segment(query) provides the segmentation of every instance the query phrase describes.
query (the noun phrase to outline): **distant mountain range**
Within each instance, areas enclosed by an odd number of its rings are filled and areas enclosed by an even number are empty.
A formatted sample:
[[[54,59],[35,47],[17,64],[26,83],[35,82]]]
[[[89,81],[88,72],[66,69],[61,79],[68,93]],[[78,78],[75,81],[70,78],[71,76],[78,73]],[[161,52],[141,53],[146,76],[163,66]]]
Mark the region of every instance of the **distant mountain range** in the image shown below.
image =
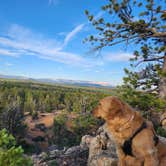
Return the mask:
[[[22,76],[17,76],[5,75],[1,75],[0,73],[0,78],[7,79],[23,80],[24,81],[32,81],[40,83],[47,83],[56,84],[71,85],[81,86],[92,87],[104,87],[113,88],[113,86],[106,82],[102,82],[86,81],[75,80],[61,79],[56,79],[40,78],[30,78]]]

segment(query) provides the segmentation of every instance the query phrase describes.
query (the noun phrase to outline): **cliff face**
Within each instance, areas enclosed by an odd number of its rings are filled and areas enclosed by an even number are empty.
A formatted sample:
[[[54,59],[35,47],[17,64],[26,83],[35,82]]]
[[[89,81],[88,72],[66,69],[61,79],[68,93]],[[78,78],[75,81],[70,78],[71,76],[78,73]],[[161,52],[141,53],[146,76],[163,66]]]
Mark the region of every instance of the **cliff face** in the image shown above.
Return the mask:
[[[117,165],[117,156],[115,148],[115,145],[111,137],[107,135],[107,134],[103,126],[98,129],[97,133],[98,133],[95,137],[88,135],[83,136],[81,142],[79,146],[75,146],[68,149],[58,150],[56,146],[54,146],[50,147],[48,153],[42,153],[39,155],[33,155],[32,157],[35,166],[48,166],[52,164],[60,166],[87,166],[85,165],[92,166],[113,166]]]

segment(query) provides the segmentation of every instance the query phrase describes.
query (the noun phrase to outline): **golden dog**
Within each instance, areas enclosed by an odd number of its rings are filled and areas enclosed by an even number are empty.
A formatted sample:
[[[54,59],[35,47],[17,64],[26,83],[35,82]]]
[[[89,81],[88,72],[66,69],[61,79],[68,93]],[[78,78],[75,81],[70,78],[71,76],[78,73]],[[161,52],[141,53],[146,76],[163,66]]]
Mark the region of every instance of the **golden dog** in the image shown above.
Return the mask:
[[[119,161],[119,165],[122,166],[166,166],[166,145],[159,140],[154,131],[153,126],[151,122],[144,119],[139,112],[133,110],[130,106],[123,102],[117,97],[106,97],[100,101],[98,106],[93,110],[93,114],[95,117],[99,117],[103,118],[106,122],[107,128],[108,130],[114,138],[117,146],[117,150]]]

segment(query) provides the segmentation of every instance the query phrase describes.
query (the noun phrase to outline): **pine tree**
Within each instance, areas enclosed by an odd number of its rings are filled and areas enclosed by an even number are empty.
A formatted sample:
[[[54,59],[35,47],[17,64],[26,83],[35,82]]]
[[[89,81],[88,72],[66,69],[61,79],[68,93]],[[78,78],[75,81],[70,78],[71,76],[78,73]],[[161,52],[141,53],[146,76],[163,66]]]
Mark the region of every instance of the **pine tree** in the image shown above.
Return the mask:
[[[139,0],[106,0],[108,4],[102,6],[102,10],[110,16],[115,18],[111,20],[107,17],[101,16],[103,17],[97,19],[86,10],[85,13],[88,17],[89,20],[98,32],[96,36],[92,35],[85,39],[85,41],[90,41],[94,46],[95,44],[93,51],[100,50],[105,47],[110,47],[119,44],[124,43],[128,45],[138,47],[138,48],[134,53],[133,58],[131,58],[131,63],[132,67],[136,67],[142,64],[144,65],[140,71],[133,71],[125,69],[125,71],[128,76],[124,79],[125,83],[135,88],[140,88],[154,90],[158,92],[161,98],[166,98],[166,28],[165,24],[166,18],[166,12],[165,8],[166,0],[147,0],[143,1]]]

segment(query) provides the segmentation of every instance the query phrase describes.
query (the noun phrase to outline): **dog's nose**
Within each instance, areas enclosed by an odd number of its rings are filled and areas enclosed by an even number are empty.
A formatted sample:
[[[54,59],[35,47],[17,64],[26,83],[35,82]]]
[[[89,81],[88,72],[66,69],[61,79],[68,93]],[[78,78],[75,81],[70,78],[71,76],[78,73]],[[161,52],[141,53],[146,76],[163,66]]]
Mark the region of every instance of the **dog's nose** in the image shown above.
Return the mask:
[[[101,117],[100,116],[97,108],[92,111],[92,115],[97,118]]]

